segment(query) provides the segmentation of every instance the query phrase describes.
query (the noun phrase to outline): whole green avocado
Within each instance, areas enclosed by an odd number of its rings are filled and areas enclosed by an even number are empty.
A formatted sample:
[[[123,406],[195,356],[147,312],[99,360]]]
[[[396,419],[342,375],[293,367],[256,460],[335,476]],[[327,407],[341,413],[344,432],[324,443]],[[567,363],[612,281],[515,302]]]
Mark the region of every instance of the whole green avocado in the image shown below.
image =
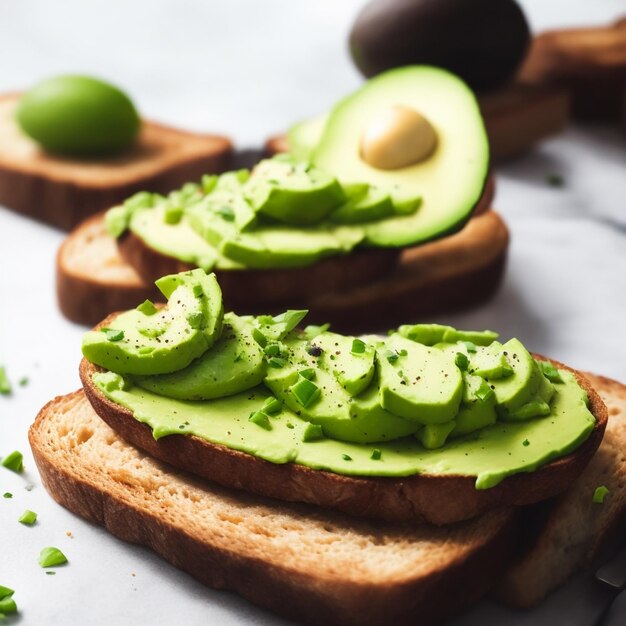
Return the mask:
[[[134,105],[127,95],[111,84],[89,76],[65,75],[43,80],[22,97],[16,111],[16,118],[21,129],[47,151],[82,157],[109,155],[120,152],[130,147],[135,140],[140,128],[140,118]]]
[[[368,78],[392,68],[415,64],[426,64],[438,66],[456,73],[475,90],[486,90],[498,87],[512,77],[524,56],[530,39],[529,26],[521,9],[515,0],[375,0],[366,5],[357,18],[350,33],[349,45],[353,60],[359,69]]]

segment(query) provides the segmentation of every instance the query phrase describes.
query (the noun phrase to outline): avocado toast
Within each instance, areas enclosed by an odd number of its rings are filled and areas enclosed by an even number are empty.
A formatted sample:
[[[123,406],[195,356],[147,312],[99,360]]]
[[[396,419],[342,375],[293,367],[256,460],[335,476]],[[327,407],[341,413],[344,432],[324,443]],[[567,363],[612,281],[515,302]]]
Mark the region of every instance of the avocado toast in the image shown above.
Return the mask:
[[[166,197],[142,192],[107,212],[105,221],[109,234],[117,239],[117,253],[106,243],[101,221],[89,222],[75,231],[60,250],[58,260],[58,291],[61,308],[72,320],[93,323],[111,311],[105,299],[107,291],[128,289],[130,283],[148,293],[152,282],[164,274],[197,267],[217,272],[228,306],[242,312],[301,306],[311,309],[313,317],[341,323],[351,308],[350,302],[361,299],[372,311],[369,328],[388,322],[393,312],[405,307],[404,315],[472,305],[488,296],[499,283],[509,238],[500,217],[487,211],[479,226],[461,230],[470,217],[490,207],[494,183],[487,183],[488,151],[484,129],[473,95],[458,78],[431,67],[409,67],[382,75],[337,105],[316,152],[302,159],[296,152],[263,160],[250,171],[240,170],[190,183]],[[111,265],[130,269],[128,282],[109,279],[104,268]],[[97,271],[86,274],[83,269],[90,256]],[[87,312],[80,304],[85,299],[93,303]],[[97,237],[86,237],[86,231],[98,232]],[[437,292],[453,295],[443,299]]]

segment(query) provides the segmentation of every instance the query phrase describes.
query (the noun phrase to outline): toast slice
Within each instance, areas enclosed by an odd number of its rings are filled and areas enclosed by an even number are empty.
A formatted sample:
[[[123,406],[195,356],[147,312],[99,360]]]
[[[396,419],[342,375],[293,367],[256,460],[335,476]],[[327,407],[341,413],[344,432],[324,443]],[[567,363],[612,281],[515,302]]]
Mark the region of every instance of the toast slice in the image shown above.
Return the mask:
[[[396,251],[374,250],[352,255],[349,262],[352,273],[338,270],[348,257],[332,257],[312,267],[292,270],[239,271],[219,272],[219,278],[227,307],[241,313],[275,312],[288,307],[309,308],[311,322],[330,322],[335,329],[362,332],[377,330],[406,320],[449,310],[456,310],[475,306],[489,298],[499,286],[504,270],[509,238],[508,231],[500,216],[491,210],[475,217],[459,232],[439,240],[401,251],[399,258]],[[160,299],[152,282],[145,280],[121,255],[118,247],[105,231],[102,214],[83,223],[69,235],[60,248],[57,257],[57,293],[59,305],[64,315],[75,322],[92,325],[113,311],[131,308],[147,297]],[[141,260],[135,261],[157,269],[160,275],[181,271],[185,265],[141,247],[135,249]]]
[[[569,112],[569,98],[566,90],[556,85],[525,84],[520,82],[493,92],[480,95],[478,99],[489,139],[491,158],[495,160],[504,159],[523,153],[540,141],[563,131],[567,123]],[[287,135],[277,135],[266,140],[265,151],[270,155],[290,150]]]
[[[253,603],[307,624],[371,626],[437,623],[485,593],[501,573],[513,544],[514,516],[510,509],[500,509],[450,529],[414,525],[373,523],[302,505],[291,505],[230,491],[168,468],[123,441],[94,412],[82,391],[51,400],[41,411],[29,432],[30,445],[45,487],[56,501],[81,517],[102,526],[121,539],[148,546],[172,564],[213,588],[233,590]]]
[[[147,121],[143,123],[136,146],[122,155],[98,160],[81,160],[47,154],[20,131],[14,120],[14,114],[20,95],[15,93],[0,96],[0,204],[28,216],[68,231],[89,216],[112,206],[138,191],[146,189],[164,193],[208,172],[222,171],[228,168],[233,145],[225,137],[187,132]]]
[[[607,422],[607,409],[598,395],[583,376],[575,372],[578,382],[588,393],[591,411],[596,419],[596,424],[587,440],[572,453],[549,463],[532,472],[511,475],[494,487],[482,490],[475,489],[475,476],[431,474],[418,474],[397,478],[353,477],[310,468],[294,463],[275,464],[252,455],[210,442],[192,435],[171,435],[155,441],[151,428],[135,419],[130,411],[106,398],[92,382],[93,374],[102,370],[83,358],[80,367],[80,376],[86,396],[98,415],[126,441],[160,460],[224,486],[286,501],[309,503],[365,518],[393,521],[427,522],[438,525],[450,524],[475,517],[488,510],[503,506],[532,504],[562,493],[580,474],[598,448]],[[101,327],[109,326],[115,315],[103,320]]]
[[[535,606],[551,591],[562,584],[579,569],[590,564],[614,532],[619,529],[623,535],[623,523],[626,518],[626,436],[626,386],[610,379],[592,374],[585,374],[608,407],[609,419],[604,438],[598,451],[584,471],[567,492],[557,498],[542,522],[531,548],[517,560],[503,579],[499,591],[500,598],[511,605],[524,608]],[[603,504],[594,503],[591,499],[597,486],[605,486],[610,490]]]

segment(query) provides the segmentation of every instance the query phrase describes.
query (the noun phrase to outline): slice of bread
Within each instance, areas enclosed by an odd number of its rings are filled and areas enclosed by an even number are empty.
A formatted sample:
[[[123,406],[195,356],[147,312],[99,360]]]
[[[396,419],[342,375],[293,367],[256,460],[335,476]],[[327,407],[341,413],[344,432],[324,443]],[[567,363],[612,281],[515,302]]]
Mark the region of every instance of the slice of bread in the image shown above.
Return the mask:
[[[146,189],[157,192],[167,192],[208,172],[222,171],[228,167],[232,149],[230,141],[224,137],[186,132],[151,122],[144,121],[136,146],[126,153],[109,158],[88,160],[57,156],[46,153],[20,131],[14,119],[14,114],[20,94],[5,94],[0,97],[0,204],[28,216],[66,230],[71,229],[87,217],[112,206],[138,191]]]
[[[479,103],[489,138],[491,158],[496,160],[509,158],[527,151],[535,144],[548,137],[562,132],[567,123],[569,111],[569,100],[567,91],[555,85],[524,84],[520,82],[478,97]],[[265,145],[266,153],[273,154],[286,151],[290,148],[286,135],[277,135],[268,139]]]
[[[179,468],[223,485],[286,501],[309,503],[365,518],[393,521],[425,521],[439,525],[451,524],[477,516],[488,510],[503,506],[532,504],[563,493],[580,474],[598,448],[607,422],[607,409],[598,395],[583,376],[576,373],[579,383],[588,393],[591,411],[596,418],[596,425],[587,440],[574,452],[541,467],[537,471],[509,476],[495,487],[478,491],[475,487],[475,476],[457,475],[418,474],[397,478],[354,477],[313,469],[294,463],[274,464],[252,455],[225,447],[191,435],[172,435],[155,441],[151,428],[135,419],[130,411],[106,398],[92,382],[93,373],[101,370],[83,358],[80,367],[80,375],[85,393],[97,414],[125,440],[156,458]],[[101,327],[111,325],[114,315],[102,321]]]
[[[509,238],[508,231],[502,219],[492,210],[475,217],[459,232],[439,240],[402,251],[398,260],[396,251],[367,251],[347,257],[332,257],[310,268],[287,270],[241,271],[220,272],[219,277],[227,307],[242,313],[276,312],[288,308],[300,307],[309,309],[311,322],[330,322],[334,329],[361,332],[377,330],[411,319],[444,311],[468,308],[484,301],[496,291],[503,275]],[[159,298],[152,283],[140,277],[134,266],[142,263],[164,275],[182,270],[185,265],[154,252],[142,245],[134,248],[139,259],[133,267],[123,259],[115,243],[106,233],[101,214],[81,224],[64,242],[57,255],[57,292],[59,305],[65,316],[75,322],[92,325],[113,311],[131,308],[147,296]],[[341,270],[345,261],[351,272]]]
[[[626,386],[607,378],[590,374],[585,374],[607,405],[609,418],[605,434],[600,448],[584,471],[567,492],[557,498],[547,514],[543,513],[542,520],[531,548],[515,563],[503,580],[499,592],[501,599],[514,606],[527,608],[536,605],[551,591],[563,583],[580,568],[591,563],[614,530],[620,530],[623,538],[623,523],[626,518]],[[609,493],[602,504],[592,502],[595,489],[600,486],[608,487]]]
[[[208,586],[235,591],[253,603],[307,624],[375,626],[437,623],[485,593],[501,573],[514,543],[514,517],[510,509],[497,509],[471,522],[444,529],[425,525],[372,523],[302,505],[291,505],[230,491],[168,468],[123,441],[95,413],[81,391],[52,400],[41,411],[29,432],[30,444],[45,487],[56,501],[81,517],[102,526],[121,539],[148,546],[178,568],[184,570]]]

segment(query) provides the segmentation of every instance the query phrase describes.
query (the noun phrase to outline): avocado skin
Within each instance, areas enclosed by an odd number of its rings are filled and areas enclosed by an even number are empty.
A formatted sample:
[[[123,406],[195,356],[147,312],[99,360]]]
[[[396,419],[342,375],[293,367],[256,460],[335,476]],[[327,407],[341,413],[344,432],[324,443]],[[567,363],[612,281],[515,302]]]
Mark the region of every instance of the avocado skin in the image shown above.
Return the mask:
[[[530,30],[522,10],[514,0],[375,0],[366,5],[357,18],[350,33],[349,44],[351,55],[359,70],[368,78],[391,68],[414,64],[428,64],[443,67],[459,75],[475,90],[488,90],[500,86],[513,76],[525,54],[530,40]]]

